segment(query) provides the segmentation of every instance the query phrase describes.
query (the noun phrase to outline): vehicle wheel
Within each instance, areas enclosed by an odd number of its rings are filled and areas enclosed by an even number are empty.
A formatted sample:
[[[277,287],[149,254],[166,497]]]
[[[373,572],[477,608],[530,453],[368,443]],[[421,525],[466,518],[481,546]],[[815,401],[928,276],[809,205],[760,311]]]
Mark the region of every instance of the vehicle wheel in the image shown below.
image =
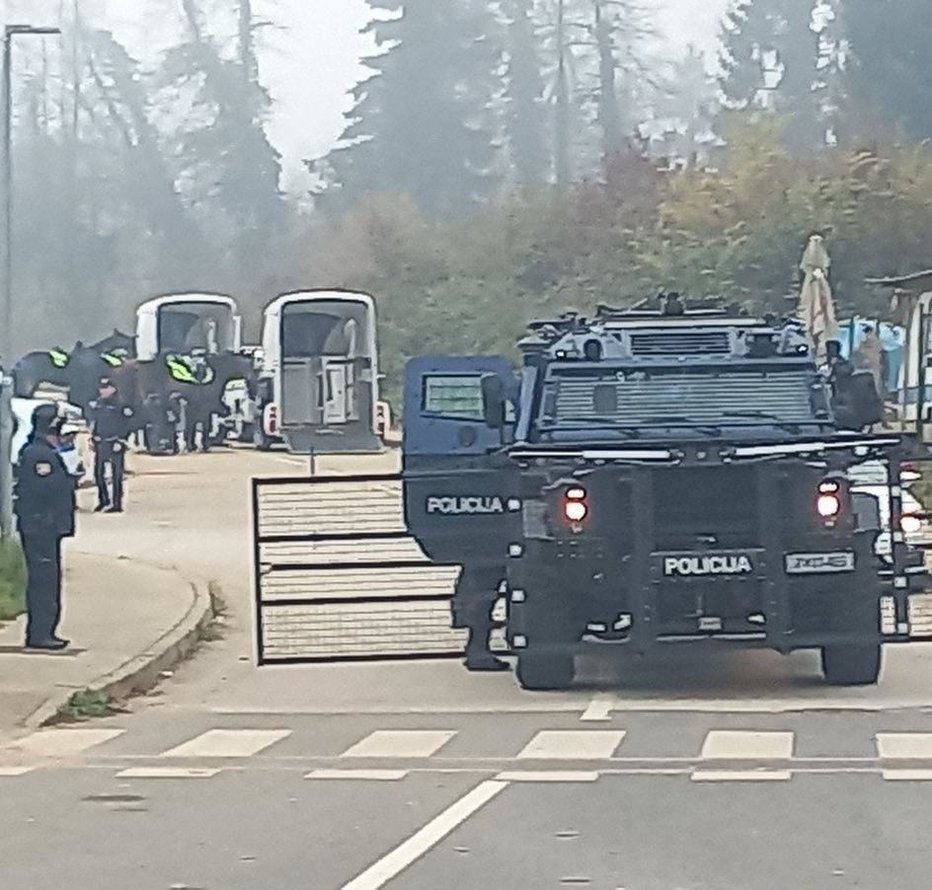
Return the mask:
[[[518,681],[522,688],[533,691],[560,690],[568,688],[572,684],[575,674],[574,657],[563,655],[546,655],[523,653],[518,656],[516,671]]]
[[[240,443],[253,443],[256,439],[256,426],[251,423],[243,422],[236,438]]]
[[[878,645],[841,645],[822,647],[822,668],[825,679],[830,685],[847,686],[863,686],[877,684],[880,675],[882,664],[882,647]]]

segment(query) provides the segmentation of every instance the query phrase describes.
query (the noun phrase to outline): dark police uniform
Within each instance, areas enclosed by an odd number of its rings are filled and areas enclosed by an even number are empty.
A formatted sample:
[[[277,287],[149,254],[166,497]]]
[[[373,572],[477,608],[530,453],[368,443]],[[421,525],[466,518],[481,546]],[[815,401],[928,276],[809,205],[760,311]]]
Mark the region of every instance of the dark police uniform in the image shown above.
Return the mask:
[[[123,493],[126,443],[130,430],[131,409],[120,404],[118,396],[115,392],[112,396],[100,398],[91,404],[89,412],[95,449],[95,479],[98,495],[97,511],[107,509],[112,512],[120,512],[123,508]],[[112,498],[107,484],[106,471],[108,463],[111,468],[112,480]]]
[[[508,670],[509,666],[492,653],[490,645],[490,636],[495,626],[492,613],[499,598],[500,571],[478,570],[464,567],[456,586],[454,601],[454,626],[468,629],[465,664],[468,669],[478,671],[495,671]]]
[[[62,648],[68,643],[55,636],[61,613],[61,539],[74,535],[75,493],[73,481],[55,447],[43,438],[50,429],[54,431],[56,422],[54,414],[49,418],[46,407],[37,409],[33,437],[21,452],[15,506],[28,572],[26,597],[28,617],[26,639],[26,646],[51,649]]]

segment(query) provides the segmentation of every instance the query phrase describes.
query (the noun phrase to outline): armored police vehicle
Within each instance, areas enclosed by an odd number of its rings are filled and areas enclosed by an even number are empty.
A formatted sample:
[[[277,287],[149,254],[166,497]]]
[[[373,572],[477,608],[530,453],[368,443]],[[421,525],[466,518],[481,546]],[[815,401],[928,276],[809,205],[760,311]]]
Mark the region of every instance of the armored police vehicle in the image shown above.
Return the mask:
[[[464,566],[456,598],[494,589],[507,578],[507,640],[517,659],[518,679],[526,689],[562,688],[573,681],[577,654],[622,651],[642,653],[677,643],[820,651],[825,679],[832,684],[873,684],[881,671],[881,643],[930,638],[932,597],[921,554],[907,544],[901,530],[900,464],[907,451],[901,436],[866,433],[880,418],[881,407],[869,375],[855,374],[835,353],[818,360],[802,327],[791,320],[756,319],[714,307],[691,311],[676,297],[653,308],[629,311],[603,309],[591,320],[570,316],[536,325],[520,345],[524,366],[518,371],[504,358],[418,358],[407,368],[404,473],[406,524],[432,561]],[[875,547],[882,525],[876,497],[852,490],[851,469],[868,461],[885,468],[894,546],[885,555]]]

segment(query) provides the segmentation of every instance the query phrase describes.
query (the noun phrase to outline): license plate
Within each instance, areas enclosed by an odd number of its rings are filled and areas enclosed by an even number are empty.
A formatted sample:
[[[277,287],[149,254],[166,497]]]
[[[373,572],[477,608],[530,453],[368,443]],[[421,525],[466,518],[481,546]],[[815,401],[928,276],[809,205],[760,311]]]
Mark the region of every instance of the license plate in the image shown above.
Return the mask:
[[[845,552],[815,553],[803,553],[787,554],[785,558],[785,565],[786,573],[790,575],[835,574],[855,572],[856,567],[856,555],[852,552]]]

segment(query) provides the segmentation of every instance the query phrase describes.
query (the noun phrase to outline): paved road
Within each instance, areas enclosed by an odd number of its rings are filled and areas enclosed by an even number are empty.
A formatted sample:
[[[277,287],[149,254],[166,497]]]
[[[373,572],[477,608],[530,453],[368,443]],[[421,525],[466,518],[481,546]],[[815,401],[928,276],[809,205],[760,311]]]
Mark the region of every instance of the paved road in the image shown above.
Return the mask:
[[[532,695],[518,691],[511,676],[470,676],[455,663],[336,666],[257,670],[251,665],[247,484],[249,475],[301,472],[304,463],[286,456],[239,452],[138,463],[129,517],[115,529],[98,520],[86,525],[82,545],[176,566],[189,574],[221,581],[233,610],[228,635],[126,714],[85,726],[46,731],[0,753],[0,833],[4,842],[3,881],[22,888],[150,888],[400,890],[578,887],[636,890],[804,887],[927,888],[930,866],[927,821],[932,776],[932,649],[918,645],[891,652],[883,685],[871,690],[828,690],[819,683],[816,661],[805,654],[786,660],[770,654],[680,654],[667,665],[630,664],[609,673],[586,665],[582,685],[568,693]],[[391,469],[391,456],[375,461],[323,460],[324,471]]]

